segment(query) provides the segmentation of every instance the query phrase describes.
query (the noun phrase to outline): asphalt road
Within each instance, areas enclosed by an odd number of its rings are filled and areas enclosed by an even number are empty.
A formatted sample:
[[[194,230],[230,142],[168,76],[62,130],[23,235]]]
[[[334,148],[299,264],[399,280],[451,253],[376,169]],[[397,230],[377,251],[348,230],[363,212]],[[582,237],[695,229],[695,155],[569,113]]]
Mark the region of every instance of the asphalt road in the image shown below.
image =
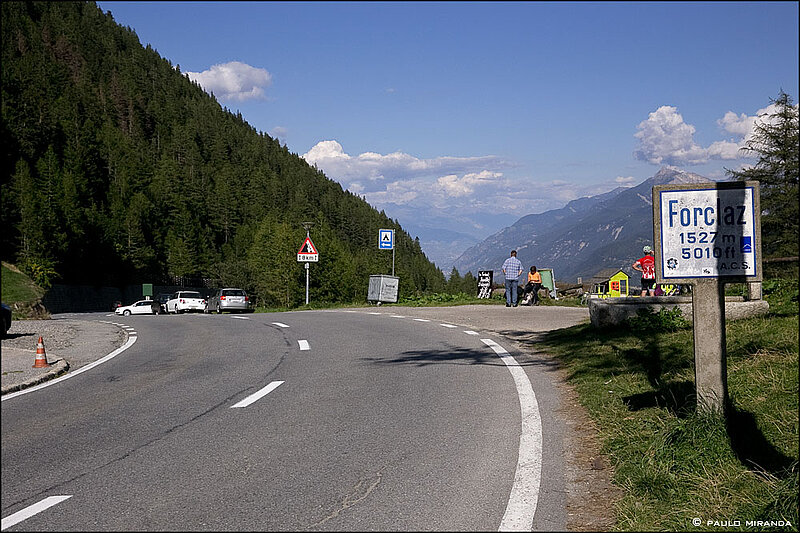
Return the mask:
[[[161,530],[480,531],[503,529],[564,530],[566,522],[562,422],[555,417],[560,401],[547,373],[546,363],[516,352],[508,338],[519,332],[567,326],[586,319],[586,309],[465,306],[449,308],[379,308],[275,314],[106,317],[104,313],[81,318],[127,325],[129,347],[100,366],[2,402],[2,514],[5,530]],[[8,518],[53,497],[66,498],[16,524],[6,526]]]

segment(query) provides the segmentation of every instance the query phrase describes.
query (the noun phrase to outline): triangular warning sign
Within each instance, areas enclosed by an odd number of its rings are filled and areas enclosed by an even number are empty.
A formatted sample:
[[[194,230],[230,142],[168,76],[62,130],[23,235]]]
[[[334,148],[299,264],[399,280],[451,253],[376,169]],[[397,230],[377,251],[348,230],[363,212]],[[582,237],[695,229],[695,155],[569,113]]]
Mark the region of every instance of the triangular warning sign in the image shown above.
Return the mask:
[[[307,237],[303,244],[297,254],[318,254],[318,253],[312,241]]]

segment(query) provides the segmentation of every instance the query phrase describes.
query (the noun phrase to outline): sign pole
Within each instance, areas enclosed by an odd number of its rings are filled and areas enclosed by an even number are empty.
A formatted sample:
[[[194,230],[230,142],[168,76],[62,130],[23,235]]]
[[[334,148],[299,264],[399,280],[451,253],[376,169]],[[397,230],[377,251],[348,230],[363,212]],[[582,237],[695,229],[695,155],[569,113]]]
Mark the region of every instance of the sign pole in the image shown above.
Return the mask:
[[[713,279],[699,279],[693,284],[692,299],[694,352],[695,356],[695,383],[697,398],[697,408],[701,411],[712,411],[725,415],[727,400],[727,374],[724,282]]]
[[[306,280],[305,305],[309,305],[309,262],[319,262],[319,255],[317,250],[310,238],[309,230],[312,224],[311,222],[304,222],[303,225],[306,231],[306,238],[297,255],[297,262],[305,262]]]

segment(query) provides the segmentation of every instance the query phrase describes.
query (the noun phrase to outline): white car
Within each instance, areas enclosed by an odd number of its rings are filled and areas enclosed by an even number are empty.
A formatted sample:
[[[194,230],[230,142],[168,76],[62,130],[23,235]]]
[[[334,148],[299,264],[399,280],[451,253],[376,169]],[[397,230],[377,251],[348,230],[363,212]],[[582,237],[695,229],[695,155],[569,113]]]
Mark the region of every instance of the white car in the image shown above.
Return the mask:
[[[134,314],[159,314],[161,310],[160,306],[157,301],[148,299],[138,301],[130,305],[117,307],[114,314],[128,316]]]
[[[204,312],[206,308],[206,300],[196,291],[178,291],[172,295],[172,297],[166,302],[166,313],[181,313],[189,311],[197,311]]]

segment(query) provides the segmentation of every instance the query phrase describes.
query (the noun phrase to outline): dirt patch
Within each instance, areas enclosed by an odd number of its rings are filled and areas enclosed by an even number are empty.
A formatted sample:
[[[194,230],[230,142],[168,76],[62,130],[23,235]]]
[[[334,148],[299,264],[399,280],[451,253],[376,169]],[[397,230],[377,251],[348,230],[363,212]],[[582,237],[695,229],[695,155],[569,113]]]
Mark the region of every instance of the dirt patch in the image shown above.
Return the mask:
[[[602,454],[595,424],[579,401],[577,394],[571,386],[561,377],[557,385],[562,394],[562,407],[559,413],[565,421],[565,432],[564,441],[572,444],[565,448],[565,471],[567,491],[567,528],[571,531],[610,531],[616,524],[615,512],[616,502],[622,497],[622,491],[612,483],[613,469],[607,457]],[[562,369],[558,373],[565,374]]]

